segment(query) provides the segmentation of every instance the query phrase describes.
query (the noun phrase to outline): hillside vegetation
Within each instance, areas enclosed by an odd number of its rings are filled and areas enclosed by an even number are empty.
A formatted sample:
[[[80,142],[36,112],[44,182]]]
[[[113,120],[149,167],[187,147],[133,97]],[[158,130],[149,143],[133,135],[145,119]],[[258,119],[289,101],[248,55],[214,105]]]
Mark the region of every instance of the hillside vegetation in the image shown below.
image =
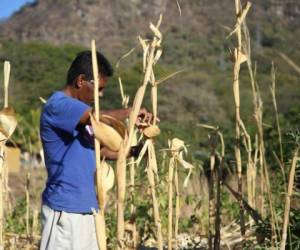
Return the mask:
[[[46,98],[55,90],[59,89],[65,84],[66,72],[71,61],[78,52],[84,49],[89,49],[90,38],[96,38],[100,50],[115,64],[122,55],[137,45],[137,34],[145,35],[149,21],[154,21],[161,11],[164,15],[162,29],[164,37],[162,62],[157,70],[160,78],[176,71],[184,71],[162,85],[160,94],[159,113],[163,126],[171,131],[177,128],[194,127],[186,132],[186,128],[180,131],[189,138],[199,142],[199,134],[195,124],[200,122],[219,125],[225,128],[231,128],[233,109],[232,86],[232,77],[230,73],[233,65],[229,59],[229,52],[234,46],[230,39],[225,39],[234,21],[233,1],[180,1],[181,17],[175,1],[154,0],[150,1],[112,1],[84,0],[73,1],[61,0],[51,1],[43,0],[26,6],[0,25],[1,42],[0,59],[12,61],[12,96],[16,109],[24,114],[27,110],[41,107],[40,96]],[[257,64],[257,78],[262,94],[267,121],[272,122],[272,101],[269,93],[271,64],[274,60],[277,77],[277,90],[279,111],[283,118],[290,117],[298,110],[296,103],[300,96],[300,89],[298,85],[299,75],[278,55],[282,51],[295,62],[300,62],[300,43],[295,39],[299,33],[299,3],[287,1],[255,1],[248,17],[253,49],[252,60]],[[142,75],[141,64],[141,49],[137,48],[132,54],[120,62],[120,67],[115,69],[115,76],[111,79],[103,101],[104,107],[120,107],[120,101],[117,77],[122,77],[126,91],[132,99]],[[241,76],[242,118],[251,121],[252,112],[250,94],[250,83],[246,73]],[[247,67],[243,66],[242,71],[247,72]]]

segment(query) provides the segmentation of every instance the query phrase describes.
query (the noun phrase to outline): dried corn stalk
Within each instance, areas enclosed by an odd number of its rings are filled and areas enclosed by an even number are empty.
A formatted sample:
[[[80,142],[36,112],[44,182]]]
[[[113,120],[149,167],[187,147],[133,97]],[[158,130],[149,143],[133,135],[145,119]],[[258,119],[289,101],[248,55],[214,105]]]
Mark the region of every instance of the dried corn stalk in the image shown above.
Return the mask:
[[[38,234],[38,228],[39,218],[38,220],[39,216],[39,211],[36,209],[34,209],[33,214],[33,219],[31,231],[31,237],[33,238],[37,236]]]
[[[256,160],[254,159],[255,155],[252,155],[252,144],[250,135],[249,135],[243,122],[240,119],[240,125],[242,129],[243,133],[242,135],[243,143],[247,153],[247,185],[248,201],[249,205],[253,208],[255,208],[255,190],[256,182],[255,184],[256,176],[256,168],[255,164]],[[253,220],[250,215],[249,218],[251,227],[253,224]]]
[[[219,165],[216,172],[217,174],[217,186],[216,205],[216,210],[215,229],[214,249],[215,250],[216,250],[220,249],[221,235],[221,205],[222,207],[221,201],[222,181],[223,170],[225,162],[225,146],[224,142],[223,135],[220,131],[217,131],[221,145],[221,157],[219,157],[220,164]]]
[[[106,242],[105,221],[105,216],[104,212],[105,204],[105,196],[104,183],[102,182],[102,178],[103,172],[101,167],[100,154],[100,141],[95,138],[95,146],[96,168],[96,178],[97,192],[99,207],[99,212],[93,211],[95,218],[96,232],[97,236],[98,246],[101,250],[106,250],[107,248]],[[94,98],[95,120],[99,121],[100,114],[99,103],[99,74],[98,65],[96,53],[96,49],[95,40],[92,40],[91,44],[92,58],[93,71],[94,83]]]
[[[251,48],[250,37],[246,22],[243,22],[242,25],[244,37],[243,46],[247,59],[247,64],[250,77],[253,96],[254,113],[254,117],[256,122],[257,129],[256,140],[256,149],[253,158],[252,162],[248,161],[248,166],[252,166],[249,168],[247,168],[247,179],[251,181],[247,183],[248,187],[249,202],[255,209],[256,203],[255,199],[256,195],[256,182],[257,162],[260,166],[260,185],[261,193],[260,198],[261,208],[261,214],[264,215],[265,211],[265,202],[264,198],[265,190],[267,191],[268,199],[270,210],[271,218],[272,234],[272,238],[275,238],[275,241],[271,241],[272,246],[277,245],[277,241],[276,227],[279,233],[278,219],[273,205],[271,189],[268,168],[265,155],[264,139],[263,130],[263,106],[259,89],[259,87],[255,79],[256,73],[256,66],[252,70],[251,53]],[[274,77],[272,75],[272,80],[275,81]],[[248,152],[248,160],[249,158],[249,150]],[[281,162],[279,166],[282,166]],[[279,137],[279,141],[281,140]],[[259,154],[259,161],[258,159]],[[276,112],[276,106],[275,109]]]
[[[270,88],[271,93],[272,97],[273,105],[275,113],[277,129],[279,143],[280,151],[280,158],[281,164],[284,164],[283,156],[282,139],[280,124],[279,119],[277,106],[276,95],[276,77],[274,64],[272,61],[271,79],[272,77],[272,85]]]
[[[156,26],[150,23],[150,29],[154,32],[154,37],[152,41],[148,42],[139,37],[139,40],[144,50],[143,63],[145,75],[142,84],[136,93],[132,109],[129,119],[129,135],[124,140],[122,144],[118,155],[117,166],[117,218],[118,222],[117,231],[118,249],[124,249],[124,206],[126,183],[126,156],[128,155],[132,142],[134,136],[135,126],[144,96],[146,88],[148,84],[153,78],[153,65],[157,59],[155,57],[160,46],[161,42],[161,35],[158,29],[161,23],[162,15],[160,18]],[[159,227],[161,221],[157,219],[157,202],[154,206],[154,213],[156,220],[156,224],[158,228],[158,239],[159,249],[162,249],[162,243],[161,230]],[[148,171],[148,178],[152,179],[153,175],[153,171]],[[154,183],[150,183],[150,187],[152,185],[154,190]],[[153,163],[153,157],[150,162]],[[152,191],[152,198],[154,194]]]
[[[221,225],[221,195],[222,175],[225,159],[225,146],[224,142],[223,135],[218,128],[210,125],[198,124],[198,126],[208,129],[213,130],[213,133],[209,135],[209,142],[211,147],[210,162],[210,169],[209,192],[209,239],[208,245],[209,243],[209,249],[214,249],[216,250],[220,249],[221,235],[220,229]],[[218,140],[220,141],[221,145],[221,155],[217,152]],[[215,166],[215,159],[217,155],[219,162],[219,166]],[[216,179],[216,202],[215,199],[215,194],[214,179]],[[214,234],[213,231],[213,224],[214,226]]]
[[[30,174],[31,173],[27,172],[26,179],[25,191],[26,197],[26,233],[29,237],[30,233],[30,225],[29,221],[30,213],[30,189],[29,191],[30,187]]]
[[[236,24],[233,31],[228,35],[230,36],[235,33],[237,37],[237,48],[234,49],[233,58],[234,63],[233,72],[233,90],[235,105],[235,116],[236,120],[235,124],[236,138],[235,136],[236,141],[235,146],[235,155],[237,168],[238,180],[238,191],[241,196],[242,194],[242,166],[240,146],[241,135],[240,128],[240,119],[241,121],[240,112],[240,102],[239,83],[239,79],[240,65],[247,60],[244,53],[242,51],[242,41],[241,26],[251,6],[251,2],[248,2],[244,9],[241,9],[239,0],[235,0],[236,16]],[[245,231],[244,210],[242,201],[240,198],[239,202],[240,208],[240,216],[241,234],[245,236]]]
[[[247,64],[251,82],[253,103],[254,108],[253,115],[255,117],[256,123],[258,130],[255,136],[255,149],[254,154],[252,154],[251,139],[242,122],[241,123],[242,129],[244,133],[243,140],[244,145],[248,154],[247,169],[247,183],[248,201],[251,207],[256,208],[256,185],[257,167],[257,163],[263,163],[263,157],[261,153],[259,154],[260,158],[258,162],[258,154],[261,148],[261,142],[259,130],[259,119],[262,118],[262,104],[259,92],[259,89],[255,79],[256,77],[256,72],[252,70],[251,52],[251,48],[250,37],[246,22],[243,22],[242,25],[244,37],[244,42],[243,46],[246,56],[247,60]],[[253,221],[250,217],[250,225],[253,226]],[[262,207],[264,200],[262,198]],[[261,170],[263,167],[261,164]]]
[[[290,197],[292,196],[294,184],[295,174],[296,167],[299,160],[298,155],[299,150],[299,146],[298,146],[295,151],[293,156],[292,163],[292,164],[289,177],[288,190],[286,195],[285,210],[284,215],[284,219],[282,233],[282,240],[280,246],[280,250],[284,250],[286,246],[287,232],[287,228],[289,223],[290,207]]]
[[[137,241],[138,233],[136,229],[135,216],[136,218],[136,208],[132,201],[130,208],[131,217],[130,220],[126,225],[126,230],[130,232],[131,234],[132,245],[133,249],[137,249]],[[135,178],[135,165],[136,165],[134,157],[130,157],[129,162],[130,181],[129,188],[130,192],[131,200],[133,200],[134,196]],[[122,105],[124,108],[128,108],[129,98],[129,96],[124,93],[124,90],[122,82],[120,76],[119,79],[120,92],[122,100]],[[132,146],[136,146],[137,144],[137,130],[134,131],[131,147]],[[126,119],[126,123],[128,126],[128,119]]]
[[[175,161],[173,157],[171,157],[169,162],[168,181],[168,250],[172,250],[173,231],[173,180],[175,165]]]
[[[163,248],[163,241],[161,223],[160,215],[159,210],[159,204],[157,200],[155,187],[156,187],[155,177],[157,177],[157,164],[154,145],[152,139],[149,139],[148,151],[147,172],[148,180],[149,182],[152,199],[153,207],[154,219],[156,227],[157,247],[160,250],[164,249]]]
[[[4,156],[5,148],[5,143],[13,133],[17,125],[17,123],[14,111],[12,108],[8,107],[8,91],[10,71],[10,63],[6,61],[4,63],[4,109],[0,111],[0,249],[4,249],[4,243],[3,239],[4,229],[4,215],[3,211],[4,201],[3,193],[7,194],[7,190],[5,190],[6,185],[4,184],[7,180],[8,176],[4,176],[4,174],[9,172],[4,170],[5,164],[5,154]]]
[[[137,247],[137,243],[138,233],[136,227],[136,218],[135,220],[136,214],[136,208],[133,202],[132,202],[130,206],[131,219],[130,219],[132,239],[132,245],[133,249],[136,249]],[[130,191],[131,199],[132,201],[134,197],[135,185],[135,165],[136,165],[134,157],[130,157],[129,162],[130,170],[129,168],[130,174]],[[136,136],[137,131],[136,130],[134,136],[133,134],[132,146],[136,146],[137,144],[137,134]]]
[[[214,229],[215,222],[216,216],[215,192],[215,182],[216,178],[215,167],[216,156],[217,138],[216,133],[213,133],[209,135],[209,143],[211,147],[210,160],[210,166],[209,185],[208,183],[209,189],[209,222],[208,220],[209,226],[209,240],[208,238],[209,249],[212,249],[213,243],[213,239],[215,234]]]
[[[283,59],[288,63],[290,67],[292,67],[300,76],[300,69],[299,65],[298,65],[290,58],[285,54],[281,52],[279,52],[279,54],[282,58]]]
[[[10,73],[11,69],[10,62],[6,61],[4,63],[4,108],[8,107],[8,91],[9,81]]]
[[[183,158],[183,152],[187,153],[187,149],[183,141],[179,139],[175,138],[171,140],[173,141],[169,141],[169,149],[171,153],[171,156],[169,164],[168,187],[168,245],[168,249],[170,250],[172,249],[173,233],[173,181],[175,188],[175,199],[176,197],[175,206],[175,220],[174,231],[175,245],[175,249],[177,249],[177,244],[178,228],[180,212],[179,194],[178,171],[178,165],[179,165],[189,170],[187,177],[185,178],[183,186],[186,187],[188,183],[190,175],[191,175],[193,167],[190,163],[186,162]]]

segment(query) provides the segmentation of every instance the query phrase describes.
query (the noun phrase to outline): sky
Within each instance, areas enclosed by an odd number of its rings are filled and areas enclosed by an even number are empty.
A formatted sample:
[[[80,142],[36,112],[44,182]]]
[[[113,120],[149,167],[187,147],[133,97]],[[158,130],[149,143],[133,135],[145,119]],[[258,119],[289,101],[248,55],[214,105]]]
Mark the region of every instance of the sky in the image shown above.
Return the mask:
[[[27,3],[34,2],[34,0],[0,0],[0,19],[6,19],[10,17],[14,12],[19,10],[21,7]]]

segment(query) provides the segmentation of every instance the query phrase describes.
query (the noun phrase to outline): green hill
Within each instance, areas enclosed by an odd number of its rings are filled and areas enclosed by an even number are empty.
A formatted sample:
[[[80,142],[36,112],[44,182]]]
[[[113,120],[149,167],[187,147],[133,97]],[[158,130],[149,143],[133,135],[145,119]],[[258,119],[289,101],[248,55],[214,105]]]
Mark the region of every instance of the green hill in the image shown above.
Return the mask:
[[[234,39],[226,39],[228,28],[234,26],[234,3],[230,1],[197,1],[181,2],[181,17],[177,5],[170,1],[154,0],[148,3],[141,1],[71,1],[63,0],[49,1],[43,0],[27,6],[0,25],[1,43],[0,58],[10,60],[12,64],[12,76],[10,89],[11,101],[22,116],[28,116],[28,110],[41,107],[40,96],[46,98],[55,90],[61,88],[65,82],[66,72],[71,61],[78,52],[88,48],[90,39],[96,37],[99,50],[108,56],[113,64],[126,52],[137,45],[136,35],[148,36],[148,23],[156,20],[159,12],[165,13],[162,28],[164,37],[162,58],[156,69],[158,78],[179,70],[184,71],[161,85],[159,96],[159,115],[162,121],[161,125],[171,137],[173,129],[178,136],[184,136],[196,146],[202,135],[196,126],[197,122],[213,124],[218,124],[225,129],[233,128],[231,123],[234,115],[232,91],[232,65],[228,58],[230,49],[234,48]],[[292,5],[287,1],[278,2],[270,1],[254,2],[247,18],[252,39],[252,60],[257,64],[257,79],[261,90],[265,108],[266,121],[272,125],[273,117],[269,87],[271,83],[270,71],[272,61],[274,61],[277,75],[277,91],[279,112],[286,123],[294,123],[284,118],[290,117],[296,122],[295,114],[299,110],[297,106],[300,95],[299,74],[295,71],[278,54],[283,52],[299,65],[300,59],[300,44],[296,39],[299,35],[299,4],[295,3]],[[141,51],[138,47],[131,55],[122,61],[107,89],[103,104],[105,108],[121,106],[117,79],[119,75],[123,79],[125,90],[132,98],[142,77],[141,62]],[[251,88],[246,66],[242,66],[241,75],[242,119],[252,122],[252,111]],[[148,94],[145,106],[150,99]]]

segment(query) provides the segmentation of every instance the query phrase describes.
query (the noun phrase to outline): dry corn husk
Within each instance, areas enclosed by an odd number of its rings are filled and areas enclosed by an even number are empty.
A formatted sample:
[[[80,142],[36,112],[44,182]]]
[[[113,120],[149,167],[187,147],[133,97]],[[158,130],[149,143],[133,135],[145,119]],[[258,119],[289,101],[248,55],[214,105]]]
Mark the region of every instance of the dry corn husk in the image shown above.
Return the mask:
[[[187,153],[187,149],[183,141],[177,138],[173,138],[171,142],[169,139],[169,146],[171,150],[172,156],[180,165],[189,170],[188,174],[184,181],[183,186],[183,187],[187,187],[190,176],[194,167],[193,165],[183,159],[183,150],[186,154]]]
[[[96,171],[96,179],[100,180],[101,184],[102,185],[96,185],[97,191],[98,194],[102,194],[100,199],[103,205],[103,209],[106,203],[107,192],[113,187],[115,178],[114,171],[110,164],[108,164],[104,159],[101,163],[101,171]]]
[[[148,138],[153,138],[159,135],[160,134],[160,130],[158,126],[154,125],[150,126],[146,128],[143,130],[143,134]]]
[[[114,171],[110,164],[109,165],[106,161],[102,161],[101,166],[101,171],[98,171],[97,174],[101,174],[101,177],[100,177],[103,184],[104,193],[110,190],[113,187],[114,183],[115,176],[114,175]]]
[[[174,249],[172,245],[173,239],[173,181],[175,188],[176,205],[175,214],[175,218],[174,237],[175,249],[177,249],[177,242],[178,230],[180,211],[180,198],[178,178],[178,166],[180,165],[189,170],[189,172],[183,183],[183,187],[187,186],[189,178],[192,172],[193,165],[187,162],[183,158],[183,152],[187,153],[187,149],[184,142],[177,138],[168,141],[169,148],[171,152],[170,165],[169,163],[168,195],[169,201],[168,230],[168,250]]]
[[[150,143],[150,140],[146,140],[142,148],[138,157],[136,161],[137,166],[139,166],[140,163],[143,158],[143,157],[147,151],[148,147]]]
[[[247,61],[247,59],[248,59],[246,54],[244,52],[240,51],[239,50],[239,54],[237,49],[235,49],[233,50],[235,51],[231,54],[230,55],[230,59],[233,63],[238,62],[240,63],[238,64],[241,64]]]
[[[126,127],[123,123],[115,118],[108,115],[103,115],[100,117],[100,121],[103,122],[108,125],[115,129],[121,136],[124,139],[127,132]]]
[[[17,122],[15,114],[14,109],[10,107],[9,107],[2,109],[0,112],[0,141],[6,141],[13,133],[17,125]]]
[[[168,141],[169,148],[173,151],[178,151],[182,149],[184,149],[185,152],[187,152],[187,151],[184,141],[181,140],[177,138],[175,138],[173,139]]]
[[[93,129],[94,134],[96,139],[100,141],[101,145],[105,145],[109,150],[116,152],[118,152],[122,143],[123,139],[121,135],[120,127],[116,127],[116,129],[113,127],[105,123],[100,121],[96,121],[95,117],[91,114],[91,122]],[[111,123],[111,125],[115,125],[113,124]],[[107,118],[108,117],[104,118],[107,119]]]
[[[180,164],[180,165],[184,167],[184,168],[189,170],[188,174],[185,179],[183,185],[183,187],[187,187],[190,176],[192,172],[192,170],[194,167],[193,165],[183,159],[183,152],[180,152],[177,158],[177,160]]]
[[[160,49],[158,50],[156,51],[158,52],[156,52],[153,64],[155,65],[158,61],[160,58],[162,54],[162,50]]]

